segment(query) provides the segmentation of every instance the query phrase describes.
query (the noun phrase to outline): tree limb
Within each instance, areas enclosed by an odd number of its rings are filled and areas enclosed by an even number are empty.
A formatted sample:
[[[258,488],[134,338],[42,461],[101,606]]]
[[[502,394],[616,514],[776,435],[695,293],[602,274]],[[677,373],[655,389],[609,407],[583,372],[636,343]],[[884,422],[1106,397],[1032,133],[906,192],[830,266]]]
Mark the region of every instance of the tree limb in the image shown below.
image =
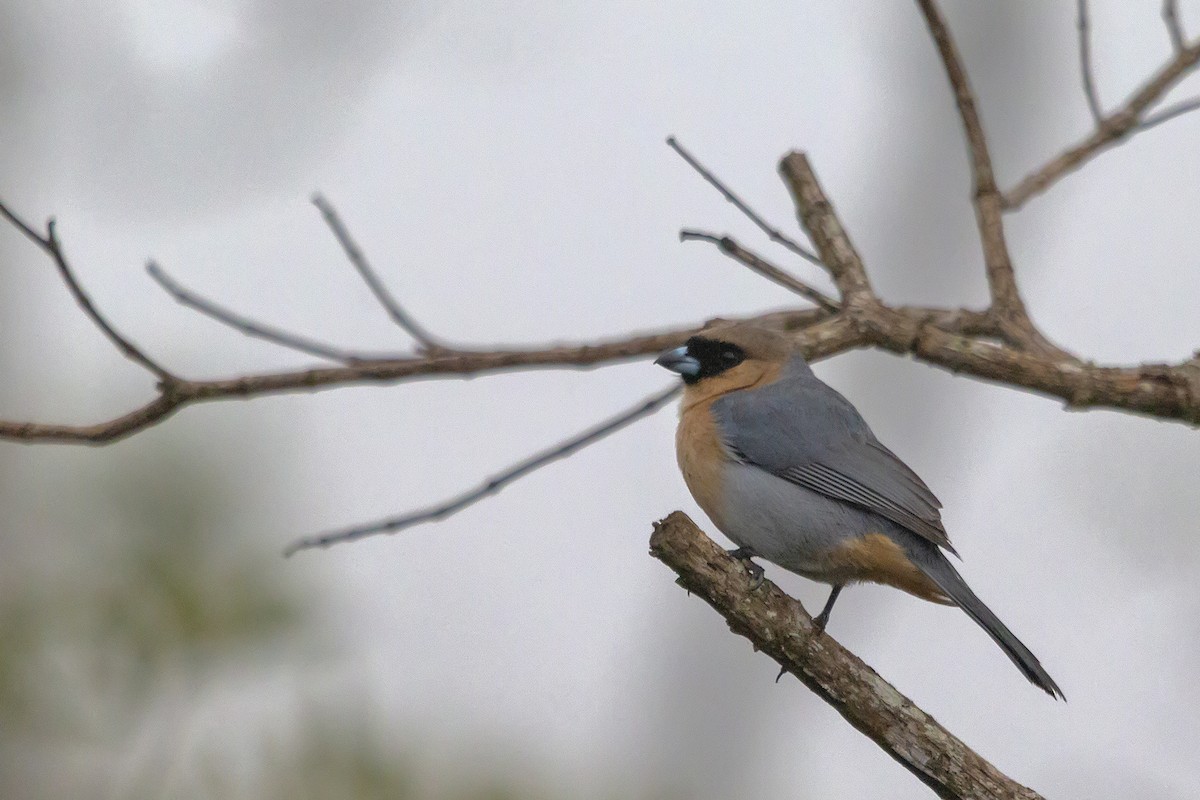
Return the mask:
[[[855,332],[842,340],[857,346],[876,346],[898,353],[911,353],[921,361],[1011,386],[1019,386],[1063,399],[1070,408],[1106,406],[1200,426],[1200,355],[1175,365],[1145,364],[1133,367],[1101,367],[1080,360],[1057,347],[1021,348],[1022,339],[1012,343],[1012,330],[993,308],[983,311],[888,307],[877,299],[866,282],[865,267],[803,152],[785,155],[780,168],[788,180],[801,220],[845,296],[854,297],[835,319],[845,319]]]
[[[982,124],[968,76],[947,25],[934,0],[916,0],[933,39],[952,89],[967,142],[974,185],[972,198],[983,251],[986,275],[992,300],[992,309],[1011,340],[1023,347],[1048,350],[1053,348],[1033,326],[1019,292],[1003,226],[1003,202],[996,180]]]
[[[0,421],[0,438],[28,443],[75,443],[100,445],[118,441],[161,421],[187,405],[235,398],[240,399],[296,392],[307,392],[370,383],[397,383],[413,379],[461,377],[517,370],[577,368],[584,369],[644,357],[680,343],[703,326],[695,326],[584,344],[553,345],[540,348],[519,348],[484,351],[454,351],[443,354],[383,360],[360,359],[346,366],[317,367],[298,371],[258,374],[211,380],[178,380],[162,386],[160,395],[134,411],[105,422],[89,425],[64,425],[27,422]],[[763,314],[754,320],[788,329],[827,317],[827,312],[814,309]]]
[[[811,617],[800,604],[768,580],[756,591],[743,565],[710,540],[684,513],[676,511],[654,526],[649,552],[678,574],[677,584],[701,597],[726,620],[731,630],[747,639],[834,708],[844,718],[940,796],[960,800],[1041,800],[1037,793],[1005,776],[841,645],[814,627]]]

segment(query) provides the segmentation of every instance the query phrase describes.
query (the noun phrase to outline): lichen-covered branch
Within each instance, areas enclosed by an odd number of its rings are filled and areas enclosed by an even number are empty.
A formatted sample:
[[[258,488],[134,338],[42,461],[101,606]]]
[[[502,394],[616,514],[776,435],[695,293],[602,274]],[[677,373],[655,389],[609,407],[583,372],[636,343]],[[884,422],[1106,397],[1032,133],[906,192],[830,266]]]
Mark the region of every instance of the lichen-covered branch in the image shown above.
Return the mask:
[[[872,668],[824,633],[818,632],[802,605],[768,581],[756,590],[744,567],[708,538],[684,513],[676,511],[655,525],[650,541],[650,552],[679,575],[677,583],[712,606],[726,621],[733,632],[744,637],[831,706],[851,724],[943,798],[962,800],[1039,800],[1039,794],[1004,775],[877,674]]]

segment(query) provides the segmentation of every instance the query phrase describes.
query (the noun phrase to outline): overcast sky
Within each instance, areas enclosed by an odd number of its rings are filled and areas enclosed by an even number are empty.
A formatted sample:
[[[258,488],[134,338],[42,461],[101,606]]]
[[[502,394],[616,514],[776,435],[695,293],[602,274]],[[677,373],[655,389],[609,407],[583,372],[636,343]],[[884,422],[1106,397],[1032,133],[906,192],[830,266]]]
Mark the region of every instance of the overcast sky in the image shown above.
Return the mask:
[[[352,348],[407,348],[345,262],[307,199],[318,188],[332,200],[402,302],[437,335],[471,344],[581,340],[787,306],[794,298],[701,245],[676,242],[680,226],[732,233],[818,284],[823,276],[768,245],[662,143],[672,133],[775,223],[791,230],[794,213],[774,166],[788,149],[806,149],[887,301],[982,305],[986,292],[959,126],[937,57],[913,5],[905,2],[615,3],[465,2],[79,2],[18,0],[0,5],[0,196],[32,219],[54,214],[81,278],[118,327],[185,376],[225,376],[310,362],[223,329],[171,303],[141,271],[150,255],[186,284],[256,317]],[[203,693],[179,758],[237,728],[239,715],[269,714],[307,699],[365,698],[379,721],[448,751],[468,742],[567,787],[580,780],[635,786],[647,775],[692,797],[928,797],[928,791],[809,692],[752,649],[645,552],[651,522],[680,507],[707,525],[676,472],[670,409],[444,523],[273,564],[320,577],[334,656],[249,676],[227,696],[264,698],[235,713]],[[1070,699],[1058,705],[1030,686],[966,615],[877,587],[845,593],[829,631],[1005,773],[1049,796],[1187,798],[1200,786],[1200,624],[1197,432],[1112,412],[1067,413],[1054,401],[973,381],[888,355],[855,352],[818,366],[940,497],[969,582],[1040,658]],[[648,364],[353,389],[188,409],[157,428],[106,450],[3,445],[11,519],[38,517],[57,477],[132,463],[169,442],[184,442],[253,492],[240,533],[278,548],[297,535],[375,518],[443,497],[667,384],[671,377]],[[1031,311],[1051,339],[1104,363],[1179,360],[1200,345],[1200,114],[1164,125],[1105,155],[1008,219],[1010,246]],[[1079,88],[1073,1],[945,5],[975,85],[1003,186],[1087,132],[1091,120]],[[114,416],[149,397],[150,382],[92,331],[38,251],[0,230],[0,417],[83,422]],[[1104,102],[1117,103],[1170,54],[1156,2],[1094,2],[1096,76]],[[767,572],[814,610],[827,590],[769,567]],[[1200,3],[1183,3],[1185,22],[1200,35]]]

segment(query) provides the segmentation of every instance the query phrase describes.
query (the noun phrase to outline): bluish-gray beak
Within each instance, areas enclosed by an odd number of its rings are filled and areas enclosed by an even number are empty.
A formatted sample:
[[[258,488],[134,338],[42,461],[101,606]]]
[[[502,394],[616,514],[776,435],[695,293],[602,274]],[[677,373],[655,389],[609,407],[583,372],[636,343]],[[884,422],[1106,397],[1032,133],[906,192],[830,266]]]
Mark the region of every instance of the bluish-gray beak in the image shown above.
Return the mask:
[[[655,361],[655,364],[675,372],[685,377],[696,377],[700,372],[701,366],[699,361],[688,353],[686,345],[663,352]]]

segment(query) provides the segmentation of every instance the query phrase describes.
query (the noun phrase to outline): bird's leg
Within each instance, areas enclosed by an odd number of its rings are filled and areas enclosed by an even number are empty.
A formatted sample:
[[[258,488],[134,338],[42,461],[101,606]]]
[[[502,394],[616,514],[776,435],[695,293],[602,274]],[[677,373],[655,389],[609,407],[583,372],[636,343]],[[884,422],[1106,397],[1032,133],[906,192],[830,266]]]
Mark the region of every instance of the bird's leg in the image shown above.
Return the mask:
[[[834,584],[825,605],[822,610],[813,620],[814,624],[818,631],[824,632],[829,619],[830,614],[837,598],[844,587],[844,584]]]
[[[757,590],[764,583],[764,569],[752,560],[757,554],[749,548],[744,547],[740,547],[735,549],[726,551],[728,555],[742,562],[752,581],[751,591]]]

